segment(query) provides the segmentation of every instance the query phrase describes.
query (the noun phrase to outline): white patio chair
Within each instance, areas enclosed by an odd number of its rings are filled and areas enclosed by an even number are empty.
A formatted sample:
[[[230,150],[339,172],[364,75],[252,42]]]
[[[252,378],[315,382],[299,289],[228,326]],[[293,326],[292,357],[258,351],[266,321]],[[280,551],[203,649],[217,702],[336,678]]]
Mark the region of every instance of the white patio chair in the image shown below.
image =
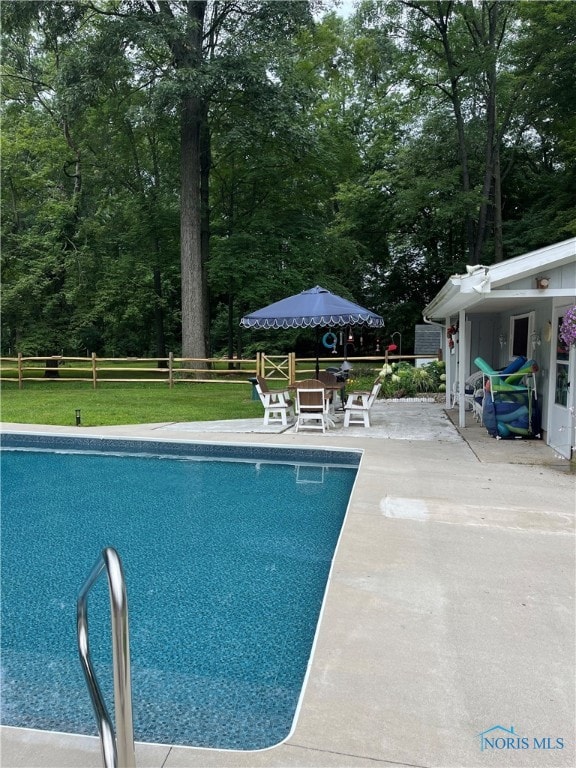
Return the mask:
[[[320,381],[308,380],[305,382],[298,382],[298,387],[296,391],[297,412],[295,432],[297,432],[302,428],[320,430],[324,433],[329,423],[328,409],[329,405],[325,390]]]
[[[255,387],[264,408],[264,425],[280,422],[283,426],[288,426],[288,416],[293,420],[294,416],[294,404],[287,390],[270,390],[265,379],[257,375]]]
[[[362,424],[366,427],[370,427],[370,411],[380,391],[382,385],[378,381],[374,383],[371,392],[352,392],[348,394],[347,401],[344,407],[345,412],[344,423],[344,427],[348,427],[352,424]]]
[[[474,419],[480,422],[482,421],[482,403],[484,391],[484,374],[480,371],[476,371],[466,378],[464,389],[465,410],[472,410]],[[455,408],[459,403],[459,391],[458,382],[456,381],[453,386],[452,399],[452,408]]]

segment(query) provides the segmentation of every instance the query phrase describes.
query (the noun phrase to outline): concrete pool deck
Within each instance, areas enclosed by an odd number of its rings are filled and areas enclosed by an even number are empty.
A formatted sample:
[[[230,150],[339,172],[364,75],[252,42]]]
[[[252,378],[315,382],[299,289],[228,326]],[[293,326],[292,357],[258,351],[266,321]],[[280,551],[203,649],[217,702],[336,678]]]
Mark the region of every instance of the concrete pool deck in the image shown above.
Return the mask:
[[[572,766],[575,762],[575,647],[575,483],[568,464],[540,441],[497,441],[472,422],[460,431],[437,403],[377,403],[371,430],[336,428],[325,435],[262,427],[261,420],[87,428],[3,424],[4,431],[116,435],[127,437],[312,447],[324,446],[362,449],[363,457],[333,567],[309,673],[295,726],[284,744],[259,752],[230,752],[137,743],[137,768],[219,768],[413,766],[464,768],[471,766]],[[2,727],[2,768],[97,768],[102,765],[98,740],[94,738]]]

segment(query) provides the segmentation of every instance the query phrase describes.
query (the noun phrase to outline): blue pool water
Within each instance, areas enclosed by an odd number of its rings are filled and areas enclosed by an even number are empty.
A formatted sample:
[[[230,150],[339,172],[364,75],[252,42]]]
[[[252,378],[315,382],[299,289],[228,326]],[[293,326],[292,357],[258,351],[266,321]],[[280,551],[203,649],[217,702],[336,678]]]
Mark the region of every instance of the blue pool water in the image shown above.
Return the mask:
[[[280,742],[290,732],[310,653],[331,562],[357,469],[358,455],[342,452],[297,452],[278,449],[192,446],[51,439],[46,450],[43,438],[4,437],[3,446],[27,450],[2,450],[2,724],[86,734],[96,734],[94,717],[78,659],[75,622],[77,594],[103,547],[116,547],[123,562],[128,592],[135,738],[142,741],[240,749],[260,749]],[[90,639],[97,675],[112,715],[113,701],[107,580],[101,576],[89,599]]]

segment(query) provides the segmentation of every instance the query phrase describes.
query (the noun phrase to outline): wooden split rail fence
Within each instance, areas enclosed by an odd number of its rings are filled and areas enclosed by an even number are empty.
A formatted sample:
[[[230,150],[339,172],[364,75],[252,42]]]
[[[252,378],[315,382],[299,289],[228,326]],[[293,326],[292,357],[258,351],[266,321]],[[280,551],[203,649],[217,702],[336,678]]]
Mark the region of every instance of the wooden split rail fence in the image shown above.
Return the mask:
[[[284,355],[267,355],[259,352],[254,359],[205,358],[178,358],[171,353],[165,358],[147,358],[133,357],[119,358],[99,357],[94,353],[88,357],[63,356],[26,356],[19,354],[15,357],[0,357],[0,381],[17,382],[20,389],[28,382],[65,381],[91,382],[94,389],[101,383],[143,382],[150,383],[166,383],[171,388],[178,383],[233,383],[244,382],[258,375],[272,381],[291,382],[296,380],[296,371],[298,366],[298,376],[313,375],[315,368],[315,358],[296,358],[295,353]],[[379,368],[384,362],[399,360],[399,356],[349,358],[350,364]],[[334,358],[321,358],[320,363],[334,365]],[[415,360],[422,356],[404,356],[403,360]]]
[[[238,382],[260,375],[273,380],[294,380],[296,363],[294,353],[282,356],[268,356],[262,353],[251,359],[205,358],[178,358],[171,353],[165,358],[154,358],[134,357],[118,358],[98,357],[95,353],[88,357],[60,356],[25,356],[20,354],[15,357],[0,357],[0,380],[17,382],[20,389],[28,382],[65,381],[91,382],[94,389],[101,383],[143,382],[150,383],[167,383],[170,388],[179,383]]]

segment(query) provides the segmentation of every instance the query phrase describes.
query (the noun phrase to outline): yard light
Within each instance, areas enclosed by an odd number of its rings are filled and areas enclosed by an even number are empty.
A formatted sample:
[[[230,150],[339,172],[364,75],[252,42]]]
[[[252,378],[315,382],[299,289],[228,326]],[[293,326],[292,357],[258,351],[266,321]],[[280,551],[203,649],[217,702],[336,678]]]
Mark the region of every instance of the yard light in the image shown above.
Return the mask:
[[[402,336],[401,332],[397,331],[391,334],[391,342],[395,344],[395,337],[398,336],[399,338],[399,352],[400,358],[402,355]]]
[[[81,424],[81,409],[76,409],[75,412],[75,416],[76,426],[80,426]]]

